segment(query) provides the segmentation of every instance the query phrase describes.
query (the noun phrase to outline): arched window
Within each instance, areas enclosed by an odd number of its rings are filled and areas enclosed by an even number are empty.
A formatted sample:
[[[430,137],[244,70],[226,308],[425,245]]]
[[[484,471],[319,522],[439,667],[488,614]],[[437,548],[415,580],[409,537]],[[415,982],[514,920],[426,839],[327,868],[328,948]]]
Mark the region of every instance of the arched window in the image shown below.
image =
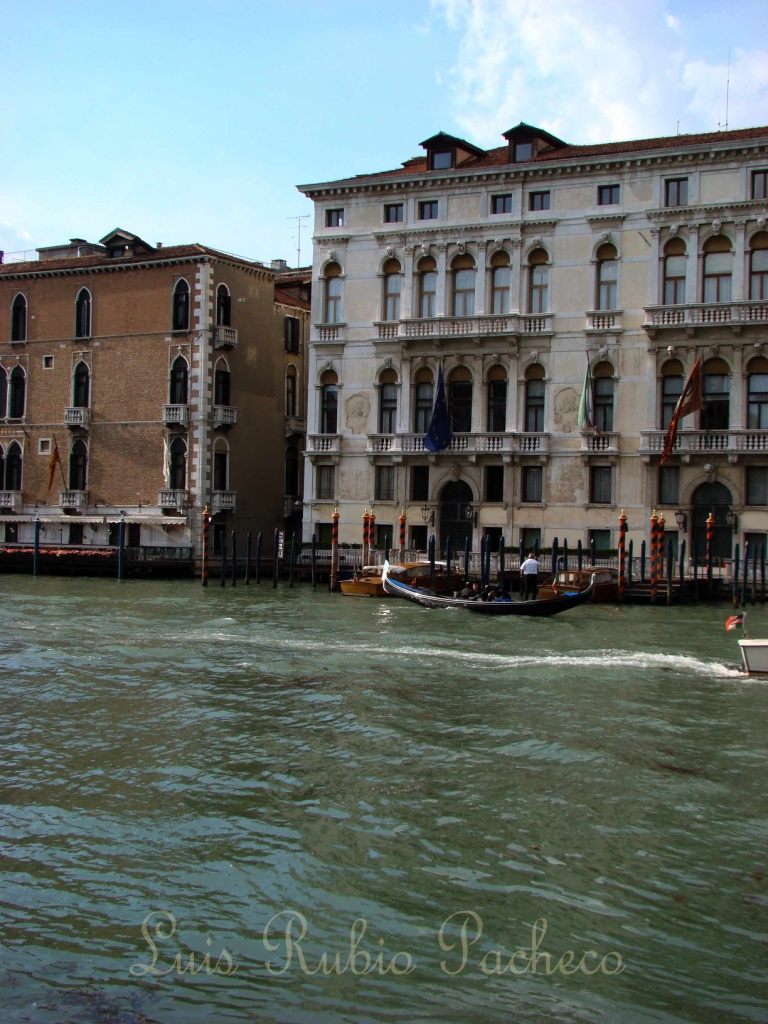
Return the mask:
[[[401,267],[399,261],[395,259],[389,259],[383,267],[384,277],[383,309],[385,321],[396,321],[400,319],[401,271]]]
[[[500,433],[506,430],[507,377],[504,367],[496,365],[490,368],[488,375],[488,413],[487,428],[489,432]]]
[[[8,418],[13,419],[22,419],[25,414],[26,386],[26,379],[24,371],[18,364],[12,370],[10,376],[10,380],[8,406]]]
[[[473,386],[470,371],[465,367],[461,366],[453,370],[450,375],[448,385],[448,401],[451,430],[456,433],[470,433],[472,428],[472,392]]]
[[[89,404],[89,386],[90,382],[89,369],[86,363],[81,360],[77,364],[74,370],[73,377],[73,406],[76,408],[88,408]]]
[[[525,397],[525,432],[544,432],[544,405],[545,393],[544,368],[538,364],[533,364],[526,372]]]
[[[679,238],[673,238],[665,245],[663,262],[664,272],[664,284],[663,305],[685,304],[686,264],[687,260],[685,243]]]
[[[25,296],[20,293],[15,296],[12,305],[11,336],[10,340],[13,342],[25,341],[27,336],[27,302]]]
[[[704,406],[701,412],[700,423],[700,430],[727,430],[729,426],[729,407],[730,373],[728,365],[723,359],[713,358],[705,362],[702,369],[703,396]]]
[[[549,308],[548,291],[548,255],[544,249],[538,248],[532,252],[529,258],[529,314],[539,314],[547,312]]]
[[[456,257],[452,264],[453,296],[453,316],[474,316],[475,279],[476,273],[474,260],[468,253]]]
[[[389,369],[382,372],[380,378],[379,427],[379,433],[386,434],[395,434],[397,425],[397,398],[398,394],[397,375],[394,370]]]
[[[618,273],[617,252],[615,246],[609,243],[601,246],[597,253],[597,281],[596,310],[617,310],[617,285]]]
[[[757,300],[768,300],[768,232],[760,232],[752,238],[750,257],[750,299]]]
[[[419,291],[419,318],[433,318],[436,314],[436,298],[437,282],[436,263],[433,257],[425,257],[418,263]]]
[[[0,420],[5,419],[7,412],[8,384],[8,377],[7,372],[4,367],[0,366]]]
[[[91,315],[92,311],[91,306],[92,302],[90,293],[87,288],[82,288],[78,293],[76,298],[75,317],[75,337],[80,338],[89,338],[91,335]]]
[[[707,303],[730,302],[731,296],[732,264],[733,260],[730,241],[726,236],[719,235],[711,238],[705,243],[704,254],[703,301]]]
[[[220,284],[217,289],[216,314],[216,324],[219,326],[231,326],[231,297],[228,289],[226,285]]]
[[[295,496],[299,494],[299,470],[300,462],[298,449],[293,445],[289,445],[286,450],[285,461],[285,494],[288,496]]]
[[[342,311],[341,307],[342,291],[341,268],[338,263],[333,262],[328,265],[325,271],[325,303],[324,318],[326,324],[336,324],[342,322]]]
[[[7,491],[21,491],[22,477],[22,451],[20,445],[16,442],[12,442],[6,450],[5,457],[5,485],[4,489]]]
[[[494,254],[491,259],[491,312],[498,315],[508,313],[510,309],[510,276],[509,255],[504,250]]]
[[[613,368],[611,364],[604,361],[596,365],[592,373],[594,384],[594,403],[595,425],[600,432],[612,432],[614,428],[614,391]]]
[[[285,398],[286,408],[285,412],[286,416],[293,417],[297,415],[297,377],[295,367],[292,365],[288,367],[286,374],[286,394]]]
[[[174,361],[171,368],[169,399],[171,405],[186,405],[188,400],[188,365],[185,359],[180,355]]]
[[[0,448],[0,490],[4,489],[5,481],[5,460],[4,451],[1,445]]]
[[[213,490],[222,492],[229,490],[229,480],[228,476],[229,464],[229,452],[226,443],[222,441],[217,441],[214,448],[213,457]]]
[[[190,293],[189,285],[186,280],[182,278],[177,281],[173,291],[172,326],[172,331],[189,331]]]
[[[325,434],[337,434],[338,416],[338,379],[336,373],[332,371],[326,371],[321,378],[321,416],[320,433]]]
[[[85,491],[87,484],[87,444],[81,439],[73,441],[69,459],[69,482],[68,486],[70,490]]]
[[[170,476],[169,483],[170,489],[177,490],[186,490],[187,462],[187,445],[185,440],[181,437],[176,436],[170,444]]]
[[[414,432],[418,435],[426,435],[431,420],[433,401],[433,391],[434,385],[432,371],[424,366],[417,371],[415,378],[414,409]]]
[[[214,405],[219,406],[230,406],[231,402],[231,375],[226,361],[221,359],[216,362],[214,377]]]
[[[661,414],[660,429],[666,430],[670,422],[683,388],[683,364],[677,359],[666,361],[662,367],[661,396]]]
[[[768,429],[768,359],[759,357],[751,360],[748,366],[748,417],[747,426],[751,429]]]

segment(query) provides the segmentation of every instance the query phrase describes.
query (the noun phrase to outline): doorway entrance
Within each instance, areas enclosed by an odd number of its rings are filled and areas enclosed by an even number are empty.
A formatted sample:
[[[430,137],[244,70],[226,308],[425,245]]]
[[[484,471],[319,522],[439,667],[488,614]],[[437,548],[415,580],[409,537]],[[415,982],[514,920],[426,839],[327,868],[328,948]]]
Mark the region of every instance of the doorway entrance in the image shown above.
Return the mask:
[[[714,519],[714,534],[713,555],[714,559],[728,559],[732,558],[733,538],[733,530],[726,521],[726,514],[732,504],[732,496],[730,490],[721,483],[714,482],[700,485],[694,492],[692,502],[693,506],[692,541],[696,547],[698,560],[701,564],[706,560],[707,542],[707,520],[711,512]]]
[[[440,544],[444,550],[446,540],[450,536],[453,552],[463,551],[467,537],[472,544],[472,526],[467,518],[466,511],[472,500],[472,491],[468,484],[462,481],[452,481],[443,488],[440,499]]]

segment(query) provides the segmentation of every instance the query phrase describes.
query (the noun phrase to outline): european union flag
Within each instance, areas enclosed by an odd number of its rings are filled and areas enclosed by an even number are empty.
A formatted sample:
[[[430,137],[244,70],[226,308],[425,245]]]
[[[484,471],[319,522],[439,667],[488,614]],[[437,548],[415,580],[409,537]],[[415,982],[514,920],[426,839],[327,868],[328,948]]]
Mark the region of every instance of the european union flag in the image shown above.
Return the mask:
[[[438,379],[434,405],[430,424],[424,440],[424,447],[431,452],[439,452],[448,448],[452,441],[452,433],[447,405],[442,370],[440,366],[438,374]]]

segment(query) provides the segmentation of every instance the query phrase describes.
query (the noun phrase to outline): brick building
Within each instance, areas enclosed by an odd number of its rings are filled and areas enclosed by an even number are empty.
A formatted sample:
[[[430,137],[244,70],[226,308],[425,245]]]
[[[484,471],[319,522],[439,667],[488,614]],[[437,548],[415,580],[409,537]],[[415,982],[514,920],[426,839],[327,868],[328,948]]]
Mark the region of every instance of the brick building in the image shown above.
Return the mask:
[[[301,494],[299,467],[304,445],[305,337],[308,319],[307,276],[278,264],[269,266],[228,255],[200,245],[154,246],[119,228],[95,244],[79,239],[39,250],[39,261],[0,264],[0,385],[0,544],[30,543],[36,515],[42,519],[42,542],[96,549],[116,542],[119,519],[127,521],[128,546],[156,559],[199,558],[203,508],[209,506],[216,546],[230,532],[263,531],[269,547],[274,529],[295,529]]]

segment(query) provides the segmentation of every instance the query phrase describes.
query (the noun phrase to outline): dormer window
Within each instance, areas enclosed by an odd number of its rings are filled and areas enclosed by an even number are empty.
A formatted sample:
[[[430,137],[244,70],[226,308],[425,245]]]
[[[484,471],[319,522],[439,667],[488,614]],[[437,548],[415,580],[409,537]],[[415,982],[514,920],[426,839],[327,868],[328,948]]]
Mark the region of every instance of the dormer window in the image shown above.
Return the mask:
[[[523,162],[531,159],[534,155],[534,143],[531,139],[527,141],[519,142],[514,143],[514,162]]]
[[[521,122],[514,128],[502,134],[509,142],[509,160],[513,163],[526,162],[555,150],[562,149],[566,143],[542,129]]]
[[[436,151],[431,153],[431,169],[436,170],[453,168],[454,160],[454,155],[452,151]]]
[[[460,167],[467,162],[485,155],[485,151],[462,139],[441,132],[421,143],[427,154],[427,167],[430,171],[451,169]]]
[[[125,254],[126,248],[123,244],[119,246],[110,246],[108,254],[110,258],[122,258]]]

